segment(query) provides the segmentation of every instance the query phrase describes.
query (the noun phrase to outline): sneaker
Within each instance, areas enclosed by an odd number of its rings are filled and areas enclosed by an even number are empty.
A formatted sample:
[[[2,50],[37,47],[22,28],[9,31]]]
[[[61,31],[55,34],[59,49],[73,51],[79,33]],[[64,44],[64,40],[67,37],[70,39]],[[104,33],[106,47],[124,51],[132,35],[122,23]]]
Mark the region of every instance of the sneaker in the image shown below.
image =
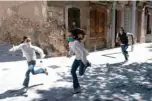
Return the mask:
[[[91,63],[89,61],[86,66],[84,68],[83,72],[81,76],[84,75],[85,72],[88,67],[91,67]]]
[[[124,63],[128,62],[128,60],[125,60]]]
[[[127,53],[125,56],[125,60],[128,61],[128,59],[129,55]]]
[[[84,69],[85,72],[86,68],[91,67],[91,63],[89,61],[85,67],[85,71]]]
[[[76,89],[74,89],[73,94],[77,94],[81,92],[81,88],[80,87]]]
[[[47,76],[48,74],[48,72],[46,68],[45,67],[44,72]]]
[[[89,61],[87,64],[87,67],[91,67],[91,63]]]
[[[22,91],[25,93],[28,91],[28,87],[24,87]]]

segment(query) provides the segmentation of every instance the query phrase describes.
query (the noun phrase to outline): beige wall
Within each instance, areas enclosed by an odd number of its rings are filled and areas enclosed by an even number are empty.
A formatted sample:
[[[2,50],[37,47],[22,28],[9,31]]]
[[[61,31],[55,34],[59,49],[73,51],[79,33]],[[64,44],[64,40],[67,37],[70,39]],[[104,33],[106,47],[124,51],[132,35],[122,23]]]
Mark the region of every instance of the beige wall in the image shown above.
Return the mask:
[[[4,18],[0,20],[1,22],[1,24],[0,29],[1,27],[0,34],[0,40],[2,40],[9,43],[16,44],[20,43],[24,35],[30,36],[32,39],[33,44],[40,45],[40,47],[46,50],[54,56],[61,55],[65,54],[64,37],[64,9],[62,8],[55,7],[53,12],[53,16],[49,18],[53,19],[53,21],[48,22],[44,22],[44,16],[42,12],[43,6],[44,8],[44,3],[40,1],[32,1],[24,2],[18,3],[20,2],[15,3],[18,5],[12,5],[12,3],[14,4],[13,0],[12,2],[3,2],[3,4],[4,8],[0,9],[0,17],[2,17],[3,15]]]
[[[9,34],[10,32],[11,36],[22,37],[23,35],[27,35],[30,34],[29,30],[31,29],[33,30],[35,26],[41,22],[43,22],[42,7],[42,2],[40,1],[8,1],[0,1],[0,18],[1,30],[0,37],[6,41],[9,41],[6,39],[7,40],[2,37],[7,35],[8,32]]]
[[[18,8],[17,12],[19,15],[23,15],[24,17],[29,18],[33,20],[40,21],[40,22],[43,21],[42,8],[42,1],[30,1],[25,3],[24,3],[18,6]]]
[[[20,15],[23,15],[25,17],[30,18],[34,20],[38,20],[37,21],[41,20],[43,16],[42,13],[42,1],[27,1],[29,2],[23,1],[0,1],[0,17],[2,17],[9,16],[9,12],[14,11]],[[39,12],[39,15],[38,15],[34,12]],[[9,11],[10,9],[11,11]]]

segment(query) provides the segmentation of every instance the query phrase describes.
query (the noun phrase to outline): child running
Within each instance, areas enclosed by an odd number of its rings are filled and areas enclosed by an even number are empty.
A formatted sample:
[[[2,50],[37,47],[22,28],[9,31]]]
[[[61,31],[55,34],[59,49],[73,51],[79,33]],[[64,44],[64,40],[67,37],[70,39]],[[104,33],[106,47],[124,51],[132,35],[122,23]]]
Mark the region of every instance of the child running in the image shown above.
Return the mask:
[[[79,83],[76,72],[76,71],[79,66],[79,75],[82,76],[84,74],[87,67],[91,66],[92,65],[88,62],[87,57],[87,53],[82,43],[81,42],[80,38],[79,37],[81,33],[83,36],[84,31],[80,29],[76,28],[71,30],[70,29],[68,37],[69,45],[69,52],[68,56],[72,56],[70,55],[75,54],[76,56],[76,58],[73,63],[72,66],[71,72],[73,80],[73,85],[74,91],[73,93],[75,94],[81,92],[80,84]]]
[[[45,57],[45,56],[42,49],[38,48],[37,46],[33,46],[31,43],[31,39],[29,37],[25,37],[24,35],[23,42],[19,45],[14,47],[9,50],[10,52],[14,52],[18,50],[21,50],[23,54],[23,55],[26,59],[28,64],[28,69],[25,75],[25,78],[23,84],[24,87],[23,88],[24,92],[27,92],[29,84],[30,78],[30,73],[32,73],[34,75],[38,74],[43,73],[47,75],[48,75],[47,69],[43,69],[41,68],[37,70],[34,70],[34,68],[36,64],[36,53],[37,51],[40,55],[41,59]]]
[[[120,32],[119,32],[117,37],[117,41],[119,41],[121,45],[121,49],[126,61],[128,61],[128,59],[129,55],[127,50],[128,46],[128,35],[131,35],[133,43],[134,43],[133,39],[133,35],[132,34],[128,34],[125,32],[123,27],[121,27]]]

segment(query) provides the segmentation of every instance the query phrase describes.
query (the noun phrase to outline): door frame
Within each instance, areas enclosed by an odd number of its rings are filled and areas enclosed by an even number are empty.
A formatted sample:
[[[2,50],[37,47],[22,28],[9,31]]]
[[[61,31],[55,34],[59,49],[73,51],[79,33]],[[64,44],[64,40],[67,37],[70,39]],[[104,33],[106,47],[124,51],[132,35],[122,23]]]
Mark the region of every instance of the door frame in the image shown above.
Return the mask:
[[[98,10],[102,12],[105,12],[105,17],[106,15],[104,22],[105,20],[104,25],[104,36],[105,41],[107,41],[107,33],[106,33],[108,29],[107,28],[107,10],[106,6],[102,5],[95,4],[91,5],[90,14],[92,9],[93,11],[94,9]],[[94,50],[98,49],[97,48],[98,40],[103,38],[104,37],[99,36],[98,37],[96,33],[95,32],[96,36],[92,37],[91,36],[91,25],[89,26],[90,30],[90,34],[89,39],[91,43],[91,40],[96,39],[95,46],[94,45]],[[91,24],[90,20],[91,22],[91,13],[90,15],[90,19],[89,20],[90,24]],[[107,46],[105,42],[104,46],[105,44],[105,48]]]

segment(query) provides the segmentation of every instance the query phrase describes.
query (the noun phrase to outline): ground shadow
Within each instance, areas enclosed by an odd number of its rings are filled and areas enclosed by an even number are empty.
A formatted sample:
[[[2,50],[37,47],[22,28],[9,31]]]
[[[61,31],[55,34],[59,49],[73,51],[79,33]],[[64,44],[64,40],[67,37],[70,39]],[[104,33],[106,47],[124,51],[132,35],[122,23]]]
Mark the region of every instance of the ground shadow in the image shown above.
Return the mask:
[[[148,46],[145,47],[150,49],[148,50],[151,52],[152,52],[152,44]]]
[[[5,92],[1,94],[0,95],[0,99],[10,98],[11,97],[15,97],[22,96],[27,97],[29,95],[26,95],[26,94],[23,89],[23,88],[20,89],[8,90]],[[29,86],[29,89],[37,86],[43,85],[42,82],[41,84],[37,84],[35,85]]]
[[[149,49],[150,52],[152,52],[152,49]]]
[[[50,88],[50,90],[46,91],[42,90],[38,90],[38,92],[37,93],[41,95],[43,100],[44,99],[48,99],[45,101],[152,101],[152,63],[148,63],[144,62],[146,63],[134,63],[127,65],[126,65],[122,63],[108,64],[108,68],[107,65],[100,65],[91,67],[87,69],[85,75],[80,77],[79,75],[79,79],[82,90],[82,93],[75,95],[70,95],[69,90],[72,90],[72,78],[70,74],[71,73],[64,73],[66,72],[58,73],[58,75],[62,78],[55,83],[62,82],[71,82],[71,88],[64,88],[60,87],[54,88]]]
[[[1,69],[4,71],[8,71],[10,69],[6,68]]]
[[[146,48],[152,48],[152,44],[148,44],[150,45],[146,46]]]
[[[60,68],[61,67],[56,65],[52,65],[47,67],[54,69]]]
[[[117,57],[111,56],[110,55],[118,54],[122,54],[122,52],[116,52],[114,53],[104,54],[100,56],[103,56],[111,58],[115,58]],[[127,52],[132,52],[132,50],[131,50]]]
[[[117,57],[106,55],[101,55],[103,56],[111,58],[115,58]]]
[[[72,91],[72,88],[67,88],[59,87],[57,88],[51,88],[48,90],[37,90],[37,93],[45,96],[42,97],[44,98],[36,99],[31,100],[33,101],[73,101],[71,100],[73,95],[71,91]]]

